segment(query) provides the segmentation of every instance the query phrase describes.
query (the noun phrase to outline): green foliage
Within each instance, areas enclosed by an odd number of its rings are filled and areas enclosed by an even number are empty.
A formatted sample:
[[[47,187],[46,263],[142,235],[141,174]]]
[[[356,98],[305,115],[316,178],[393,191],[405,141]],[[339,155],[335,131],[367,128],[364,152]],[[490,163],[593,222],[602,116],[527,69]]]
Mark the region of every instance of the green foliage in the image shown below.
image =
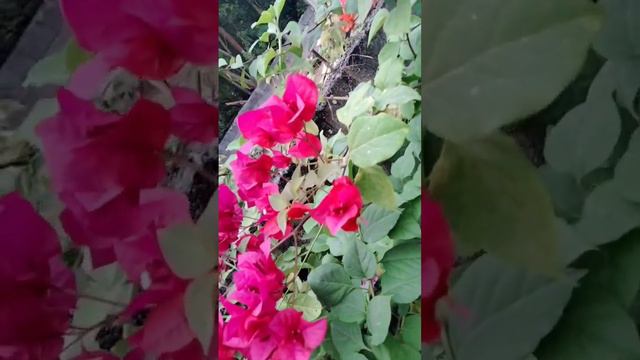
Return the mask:
[[[425,23],[427,36],[425,52],[427,64],[424,92],[427,123],[427,128],[440,137],[454,141],[460,141],[487,135],[504,125],[508,124],[540,110],[551,102],[579,71],[590,43],[600,26],[601,14],[597,7],[589,0],[552,1],[522,0],[514,4],[510,0],[494,1],[489,4],[481,0],[461,0],[453,1],[437,0],[427,3]],[[496,14],[500,14],[500,22],[496,22]]]
[[[451,344],[456,353],[456,359],[462,360],[483,358],[500,360],[521,359],[534,351],[538,343],[553,327],[561,316],[564,308],[571,296],[575,281],[580,275],[573,274],[566,278],[553,279],[526,271],[507,264],[489,256],[485,256],[472,264],[455,284],[453,296],[460,300],[468,313],[473,314],[471,318],[466,318],[452,309],[447,319],[448,337]]]
[[[638,100],[640,85],[637,55],[640,44],[637,21],[640,9],[637,2],[626,0],[587,1],[519,1],[437,0],[426,2],[426,83],[423,88],[426,99],[427,138],[434,141],[425,147],[437,161],[427,169],[429,189],[442,204],[453,231],[456,249],[465,253],[483,250],[488,253],[456,270],[450,295],[465,312],[439,303],[438,314],[445,324],[441,344],[429,348],[428,355],[434,359],[537,359],[541,360],[640,359],[639,319],[633,305],[638,303],[640,250],[638,234],[640,223]],[[526,124],[507,128],[520,139],[520,129],[539,129],[547,135],[525,140],[539,141],[524,153],[516,143],[501,132],[505,126],[527,119]],[[406,151],[391,168],[394,179],[408,178],[412,161]],[[388,235],[398,242],[393,230]],[[386,51],[395,56],[395,47]]]
[[[550,199],[535,170],[512,140],[503,135],[495,135],[489,138],[457,144],[446,143],[441,157],[431,176],[431,189],[434,195],[443,205],[448,218],[460,244],[468,253],[482,249],[535,271],[550,273],[557,273],[560,268],[557,239],[554,222],[554,212]],[[485,211],[489,206],[492,211]]]

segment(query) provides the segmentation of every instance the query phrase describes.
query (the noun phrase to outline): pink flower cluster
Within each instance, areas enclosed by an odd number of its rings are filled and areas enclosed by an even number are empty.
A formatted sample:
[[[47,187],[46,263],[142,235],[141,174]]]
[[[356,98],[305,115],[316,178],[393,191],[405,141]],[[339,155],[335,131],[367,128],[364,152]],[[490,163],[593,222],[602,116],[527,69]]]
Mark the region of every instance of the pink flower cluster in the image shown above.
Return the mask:
[[[177,73],[188,63],[200,66],[215,66],[217,58],[217,2],[208,0],[60,0],[63,12],[80,46],[94,54],[94,60],[79,70],[69,87],[58,91],[59,113],[38,125],[36,132],[42,141],[44,156],[53,187],[64,206],[60,219],[65,231],[75,244],[89,248],[92,266],[97,267],[117,262],[132,282],[143,288],[124,311],[117,315],[116,324],[130,323],[133,316],[141,312],[148,312],[144,326],[127,339],[131,350],[126,359],[205,359],[205,353],[186,319],[184,297],[189,281],[178,277],[170,270],[162,255],[158,241],[158,232],[174,224],[192,222],[186,195],[162,186],[166,179],[165,146],[172,135],[186,142],[212,143],[217,137],[217,109],[205,102],[198,92],[185,88],[171,88],[175,104],[170,109],[144,98],[137,101],[125,115],[97,110],[83,85],[97,82],[95,69],[101,77],[114,68],[123,68],[139,78],[163,80]],[[61,250],[56,233],[27,202],[14,193],[0,199],[0,238],[4,242],[0,258],[0,301],[0,359],[58,359],[62,348],[62,337],[69,329],[69,322],[76,303],[76,291],[73,273],[62,263]],[[112,358],[108,353],[88,353],[79,358]],[[143,286],[143,276],[151,281]]]
[[[301,313],[293,309],[277,311],[276,304],[284,295],[284,275],[277,267],[271,256],[272,241],[284,240],[294,236],[294,225],[311,217],[335,235],[340,230],[356,232],[363,203],[359,190],[347,176],[335,180],[330,191],[317,207],[312,209],[305,200],[293,200],[282,209],[274,210],[269,197],[280,194],[278,185],[273,182],[275,173],[302,159],[320,157],[321,143],[317,137],[305,131],[305,123],[311,121],[316,110],[318,91],[313,81],[302,75],[296,74],[288,76],[283,97],[274,96],[258,109],[241,114],[238,119],[239,128],[247,143],[237,153],[230,165],[238,196],[225,185],[220,186],[219,237],[220,256],[223,257],[232,244],[238,245],[244,239],[246,251],[237,256],[237,269],[233,275],[233,292],[221,297],[220,303],[225,307],[227,321],[219,319],[219,359],[233,359],[238,352],[252,360],[279,359],[308,360],[315,349],[324,341],[327,325],[326,319],[310,322],[304,320]],[[260,214],[256,224],[256,234],[239,233],[243,213],[239,201],[243,202],[247,208],[256,207]],[[279,223],[279,214],[284,214],[285,225]]]
[[[315,349],[323,343],[328,322],[324,319],[311,323],[303,319],[301,313],[293,309],[276,310],[276,303],[282,296],[284,288],[284,275],[276,266],[267,247],[264,251],[249,251],[238,255],[238,269],[233,278],[236,290],[226,298],[222,297],[221,302],[230,316],[229,322],[219,321],[219,348],[218,352],[220,360],[232,360],[237,351],[252,360],[282,360],[287,359],[308,360]]]

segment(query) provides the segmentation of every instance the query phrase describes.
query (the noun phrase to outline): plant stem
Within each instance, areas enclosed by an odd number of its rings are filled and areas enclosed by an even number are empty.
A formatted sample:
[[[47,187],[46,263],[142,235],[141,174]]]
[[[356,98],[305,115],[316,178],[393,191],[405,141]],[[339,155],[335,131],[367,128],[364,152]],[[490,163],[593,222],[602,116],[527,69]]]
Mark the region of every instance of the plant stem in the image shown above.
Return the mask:
[[[410,49],[415,59],[417,56],[417,55],[412,46],[409,36],[409,34],[406,34],[406,39]]]

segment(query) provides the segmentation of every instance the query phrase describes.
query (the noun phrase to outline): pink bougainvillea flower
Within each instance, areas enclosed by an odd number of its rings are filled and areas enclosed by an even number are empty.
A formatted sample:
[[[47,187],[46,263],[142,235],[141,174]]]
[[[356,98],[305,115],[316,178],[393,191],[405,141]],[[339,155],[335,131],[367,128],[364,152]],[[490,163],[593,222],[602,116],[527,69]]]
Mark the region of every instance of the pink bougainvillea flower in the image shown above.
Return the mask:
[[[66,88],[81,99],[89,100],[97,98],[102,90],[107,80],[107,77],[112,70],[109,64],[105,63],[103,59],[99,58],[94,58],[79,66],[72,75]]]
[[[240,189],[237,194],[246,202],[248,207],[256,207],[260,210],[266,210],[270,208],[269,196],[276,194],[278,194],[278,186],[273,183],[264,183],[246,190]]]
[[[217,13],[217,2],[208,0],[160,0],[156,1],[136,0],[115,0],[106,2],[101,0],[62,0],[61,5],[64,14],[80,46],[94,53],[105,62],[114,67],[122,67],[141,77],[153,79],[164,79],[174,74],[187,62],[202,65],[209,65],[215,63],[217,56],[217,17],[211,14]]]
[[[354,232],[358,230],[358,225],[357,221],[361,211],[363,204],[362,198],[359,190],[348,177],[340,177],[334,181],[332,189],[316,208],[311,210],[311,217],[321,224],[327,226],[331,234],[334,235],[341,229],[350,232]]]
[[[422,341],[428,343],[436,341],[440,338],[440,325],[436,317],[436,302],[448,293],[448,280],[454,264],[455,259],[453,242],[449,226],[440,207],[430,196],[428,192],[423,192],[422,211],[423,240],[422,249],[422,304],[423,312]]]
[[[235,195],[225,184],[220,185],[218,190],[219,202],[219,228],[218,232],[219,242],[219,253],[222,255],[228,250],[231,243],[237,240],[240,226],[242,222],[242,211]]]
[[[284,275],[274,262],[270,254],[266,254],[261,252],[246,252],[238,255],[238,269],[233,278],[237,290],[232,295],[232,299],[237,300],[248,306],[253,315],[257,316],[262,314],[266,311],[270,311],[275,308],[275,304],[282,296]]]
[[[61,249],[55,230],[40,216],[30,204],[16,193],[11,193],[0,198],[0,237],[3,246],[0,255],[0,310],[1,325],[0,330],[0,359],[57,359],[63,346],[63,335],[68,329],[72,310],[76,303],[74,274],[62,263]]]
[[[75,243],[88,246],[91,251],[93,266],[98,267],[109,264],[118,259],[132,280],[137,281],[141,268],[161,255],[155,241],[156,235],[155,230],[167,227],[173,224],[190,220],[188,200],[185,195],[170,189],[156,188],[139,191],[130,191],[124,192],[99,208],[92,211],[87,211],[81,206],[73,202],[71,198],[62,197],[69,205],[62,213],[60,219],[65,230]]]
[[[289,150],[289,154],[299,159],[309,158],[314,157],[318,157],[322,148],[322,146],[319,138],[311,134],[304,132],[300,132],[296,137],[294,141],[294,146]]]
[[[235,355],[236,351],[230,347],[226,346],[223,340],[223,336],[225,327],[225,323],[224,323],[220,314],[218,314],[217,336],[218,356],[218,360],[235,360]]]
[[[327,320],[323,319],[313,322],[308,322],[302,318],[303,314],[293,309],[289,308],[277,313],[268,327],[272,333],[272,338],[276,345],[275,350],[269,359],[274,360],[306,360],[310,358],[313,351],[323,343],[326,334],[327,326]]]
[[[271,148],[277,144],[289,143],[304,126],[303,122],[278,98],[273,98],[260,108],[242,113],[238,118],[238,126],[244,138],[248,139],[251,143],[266,148]]]
[[[280,169],[283,169],[288,168],[291,163],[291,158],[285,155],[278,151],[273,151],[273,162],[274,166]]]
[[[283,96],[283,100],[289,107],[296,114],[304,121],[310,121],[312,120],[316,110],[318,99],[318,90],[316,85],[312,80],[305,76],[300,74],[292,74],[287,77],[285,91]]]
[[[211,143],[218,135],[218,110],[213,106],[205,102],[198,93],[191,89],[179,87],[175,87],[171,89],[176,105],[170,109],[172,123],[171,125],[172,133],[184,141],[189,141],[203,143]]]
[[[298,220],[304,217],[310,210],[310,209],[307,205],[299,203],[293,203],[289,208],[287,213],[287,217],[292,220]]]
[[[256,159],[251,158],[251,157],[240,152],[237,152],[237,159],[230,163],[230,166],[235,182],[240,189],[247,190],[267,182],[271,179],[271,169],[273,165],[273,161],[272,158],[264,154]]]
[[[246,309],[241,306],[232,303],[223,297],[220,302],[231,316],[228,322],[224,324],[223,331],[221,335],[224,346],[235,350],[252,359],[257,358],[266,352],[268,354],[273,351],[273,348],[265,349],[265,345],[268,345],[269,333],[268,326],[276,311],[275,307],[269,309],[264,308],[261,315],[254,315],[252,310]]]
[[[165,178],[165,167],[162,152],[169,135],[170,122],[169,113],[159,105],[146,100],[139,100],[127,115],[122,117],[96,110],[91,102],[80,99],[66,89],[61,89],[58,94],[60,109],[57,115],[44,121],[36,128],[36,132],[42,140],[44,157],[56,192],[71,197],[88,211],[98,208],[118,195],[125,189],[153,188]]]
[[[283,144],[291,142],[303,128],[305,121],[310,121],[315,113],[318,99],[318,92],[317,87],[313,81],[303,75],[295,74],[287,78],[284,95],[281,99],[276,96],[272,97],[258,109],[243,113],[238,118],[238,125],[242,135],[252,143],[269,149],[276,144]]]
[[[193,344],[197,340],[187,321],[184,309],[184,296],[189,282],[174,275],[163,260],[158,260],[148,266],[147,270],[152,284],[145,290],[135,297],[125,312],[125,316],[132,316],[140,311],[145,310],[150,312],[142,328],[127,340],[132,347],[142,350],[145,355],[161,359],[183,359],[175,354],[198,352],[199,344],[197,349]],[[197,357],[183,357],[197,359],[203,356]]]

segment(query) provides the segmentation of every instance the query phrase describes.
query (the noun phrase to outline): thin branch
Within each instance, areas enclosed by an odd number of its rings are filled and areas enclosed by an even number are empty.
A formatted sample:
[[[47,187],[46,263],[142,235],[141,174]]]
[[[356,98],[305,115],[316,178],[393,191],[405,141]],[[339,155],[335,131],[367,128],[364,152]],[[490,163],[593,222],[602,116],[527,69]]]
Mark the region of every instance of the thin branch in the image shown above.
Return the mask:
[[[409,34],[406,34],[406,39],[410,49],[415,59],[417,56],[417,55],[415,51],[414,50],[409,37]]]
[[[247,103],[247,100],[240,100],[238,101],[234,101],[225,103],[225,105],[230,106],[241,106]]]
[[[241,54],[245,53],[246,52],[242,45],[231,35],[221,26],[219,26],[219,33],[222,37],[222,38],[228,42],[230,46],[236,50]]]

